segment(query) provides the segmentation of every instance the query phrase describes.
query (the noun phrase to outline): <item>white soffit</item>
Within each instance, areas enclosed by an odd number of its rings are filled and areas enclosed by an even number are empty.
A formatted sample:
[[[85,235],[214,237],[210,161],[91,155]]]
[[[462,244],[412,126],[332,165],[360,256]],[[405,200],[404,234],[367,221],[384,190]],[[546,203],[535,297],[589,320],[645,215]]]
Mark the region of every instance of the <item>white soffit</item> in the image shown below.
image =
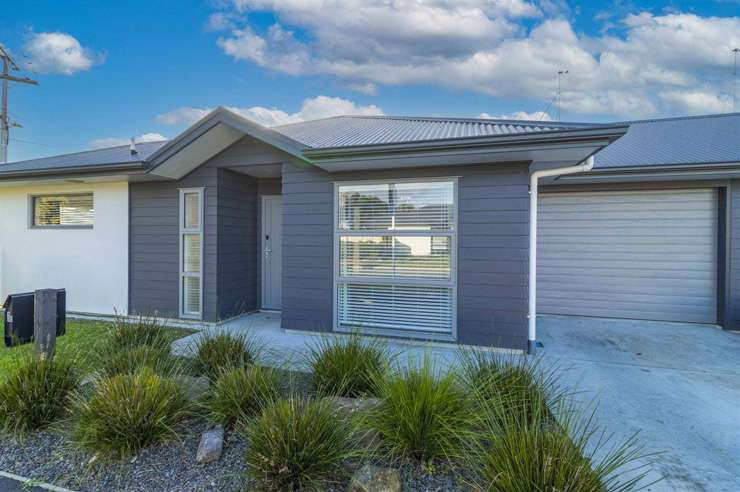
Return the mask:
[[[419,167],[468,165],[498,163],[558,161],[572,163],[580,162],[601,149],[609,143],[605,141],[585,144],[553,144],[523,148],[509,147],[489,148],[473,150],[467,148],[463,151],[457,150],[416,152],[412,154],[380,154],[363,156],[341,157],[334,157],[329,160],[319,160],[314,158],[313,164],[326,171],[330,172]]]

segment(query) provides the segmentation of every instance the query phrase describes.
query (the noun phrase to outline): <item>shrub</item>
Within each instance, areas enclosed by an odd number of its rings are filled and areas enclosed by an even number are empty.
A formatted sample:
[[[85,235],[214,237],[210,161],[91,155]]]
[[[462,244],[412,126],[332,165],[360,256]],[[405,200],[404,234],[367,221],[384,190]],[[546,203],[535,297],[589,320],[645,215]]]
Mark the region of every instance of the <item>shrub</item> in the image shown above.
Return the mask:
[[[373,384],[387,369],[389,362],[389,357],[385,346],[377,341],[365,341],[357,335],[340,337],[323,338],[322,341],[310,348],[308,354],[308,362],[312,371],[312,385],[315,391],[322,395],[327,395],[349,397],[358,397],[377,394]]]
[[[471,394],[489,404],[504,405],[504,412],[520,412],[525,418],[546,418],[548,414],[547,403],[557,404],[564,396],[557,383],[558,372],[554,368],[544,367],[540,359],[533,360],[521,356],[509,355],[492,352],[464,351],[460,353],[463,383]]]
[[[123,349],[145,345],[168,351],[170,344],[165,332],[166,328],[162,326],[156,318],[142,315],[132,322],[122,317],[116,317],[113,321],[109,331],[110,343],[113,349]]]
[[[206,376],[214,382],[222,372],[235,367],[245,367],[255,362],[260,351],[259,345],[251,338],[238,334],[232,334],[223,332],[205,334],[197,339],[196,346],[196,357],[194,363],[194,368],[198,373]]]
[[[184,395],[178,384],[170,379],[161,377],[148,368],[142,368],[135,373],[98,378],[89,400],[78,395],[73,405],[77,418],[72,434],[72,439],[78,446],[99,453],[103,456],[122,458],[136,453],[140,448],[177,436],[177,427],[185,416],[187,403]]]
[[[346,462],[362,455],[355,447],[353,423],[349,420],[338,417],[330,403],[324,400],[315,400],[295,396],[279,400],[265,409],[247,428],[247,434],[250,444],[246,454],[249,475],[268,490],[324,490],[330,485],[340,483],[347,477]]]
[[[73,363],[59,358],[35,360],[29,357],[20,362],[17,368],[0,386],[0,424],[5,432],[18,434],[44,428],[60,417],[64,412],[69,396],[79,382]]]
[[[638,445],[634,435],[622,443],[612,444],[613,436],[605,434],[595,427],[591,416],[583,420],[572,407],[560,415],[562,424],[541,425],[547,416],[532,419],[521,413],[507,411],[498,404],[488,408],[485,430],[476,439],[471,441],[473,446],[467,455],[473,477],[471,485],[478,490],[497,492],[517,492],[566,490],[576,492],[629,491],[643,488],[646,484],[641,484],[647,475],[650,465],[645,460],[647,456]],[[545,408],[543,404],[532,407],[536,409]]]
[[[470,398],[459,384],[456,373],[441,371],[430,361],[429,357],[425,357],[422,364],[416,367],[410,362],[408,367],[386,377],[377,379],[381,403],[367,414],[367,424],[379,434],[381,449],[392,459],[413,459],[429,464],[436,459],[456,456],[475,419],[475,409]]]
[[[145,345],[116,349],[109,348],[101,353],[101,366],[100,373],[105,376],[114,376],[120,374],[132,374],[144,367],[149,368],[159,375],[170,376],[179,372],[180,366],[170,355],[168,350],[164,350],[160,347]]]
[[[265,407],[278,399],[280,383],[276,372],[268,368],[253,365],[248,367],[241,367],[233,368],[220,375],[214,386],[212,397],[207,401],[206,406],[214,420],[225,425],[233,425],[237,420],[256,415]]]

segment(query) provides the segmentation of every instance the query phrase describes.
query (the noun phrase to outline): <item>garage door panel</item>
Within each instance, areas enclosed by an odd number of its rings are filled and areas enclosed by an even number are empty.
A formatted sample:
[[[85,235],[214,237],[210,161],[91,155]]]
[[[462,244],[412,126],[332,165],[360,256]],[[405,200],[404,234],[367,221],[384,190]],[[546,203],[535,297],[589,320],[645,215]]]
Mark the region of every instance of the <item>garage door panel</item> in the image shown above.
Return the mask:
[[[717,193],[713,189],[622,192],[552,193],[540,195],[538,254],[538,311],[542,313],[565,314],[712,323],[716,321],[717,275]]]
[[[672,296],[691,296],[696,297],[698,291],[705,294],[698,297],[716,297],[717,288],[710,290],[705,293],[703,289],[706,284],[705,280],[689,280],[678,283],[673,279],[662,279],[658,281],[652,280],[648,282],[632,282],[627,279],[619,279],[605,284],[590,278],[582,277],[573,280],[566,285],[560,280],[550,280],[546,278],[538,278],[538,287],[547,291],[553,296],[561,296],[592,292],[597,289],[599,297],[605,293],[610,295],[619,294],[655,295]],[[572,287],[572,283],[577,283],[577,287]]]

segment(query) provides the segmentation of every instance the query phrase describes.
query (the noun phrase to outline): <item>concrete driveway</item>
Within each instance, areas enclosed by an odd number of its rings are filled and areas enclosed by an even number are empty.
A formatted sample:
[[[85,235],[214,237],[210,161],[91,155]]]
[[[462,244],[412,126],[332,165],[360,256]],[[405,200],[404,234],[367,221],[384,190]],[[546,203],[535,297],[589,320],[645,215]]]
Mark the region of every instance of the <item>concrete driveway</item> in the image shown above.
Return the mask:
[[[597,422],[623,438],[639,430],[641,440],[653,451],[664,451],[657,459],[656,470],[665,479],[648,489],[652,491],[740,491],[740,335],[704,325],[557,316],[541,316],[538,321],[538,337],[544,345],[541,355],[566,367],[564,381],[582,391],[578,396],[582,400],[598,399]]]

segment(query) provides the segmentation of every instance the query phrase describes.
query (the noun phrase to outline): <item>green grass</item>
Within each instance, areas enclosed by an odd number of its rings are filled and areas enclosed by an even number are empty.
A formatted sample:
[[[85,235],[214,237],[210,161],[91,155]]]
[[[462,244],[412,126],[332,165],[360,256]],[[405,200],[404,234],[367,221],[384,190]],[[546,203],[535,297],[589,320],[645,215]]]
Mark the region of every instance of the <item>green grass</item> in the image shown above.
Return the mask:
[[[85,374],[97,369],[99,358],[95,356],[102,350],[108,340],[108,334],[111,323],[107,322],[68,319],[66,325],[66,334],[57,339],[57,353],[75,360],[76,365],[81,374]],[[0,342],[0,382],[4,381],[20,364],[25,357],[33,352],[33,343],[15,347],[5,347],[4,342]],[[167,338],[173,341],[195,332],[194,330],[175,328],[169,328],[165,330]],[[0,331],[4,334],[4,321],[0,315]]]

